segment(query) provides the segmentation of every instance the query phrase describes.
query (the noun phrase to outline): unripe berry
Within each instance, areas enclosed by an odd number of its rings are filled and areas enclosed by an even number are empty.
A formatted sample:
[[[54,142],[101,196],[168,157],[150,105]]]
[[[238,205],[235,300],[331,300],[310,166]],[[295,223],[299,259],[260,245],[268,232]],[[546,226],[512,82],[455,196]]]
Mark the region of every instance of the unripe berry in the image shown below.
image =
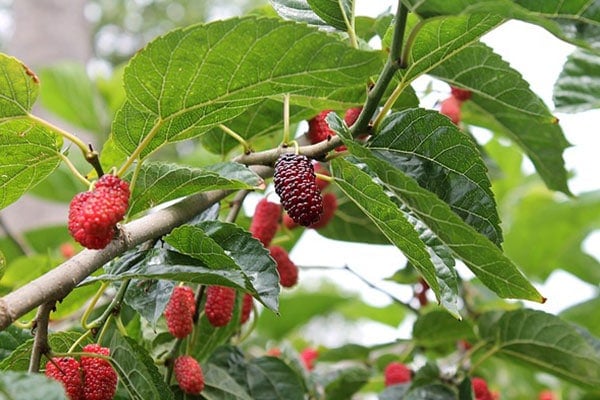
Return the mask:
[[[59,248],[61,254],[65,259],[69,259],[75,255],[75,247],[70,243],[62,243]]]
[[[318,221],[310,225],[309,227],[315,229],[319,229],[325,227],[331,220],[333,218],[338,206],[336,194],[332,193],[326,193],[323,197],[323,213]]]
[[[57,358],[55,357],[46,363],[45,370],[45,375],[62,383],[68,398],[71,400],[84,400],[82,371],[80,369],[80,363],[72,357],[65,357]]]
[[[412,373],[410,369],[404,364],[397,362],[390,362],[386,367],[384,371],[385,386],[387,386],[409,382],[411,379]]]
[[[192,357],[188,355],[182,355],[175,359],[173,371],[176,379],[181,389],[187,394],[196,395],[200,394],[204,388],[204,377],[199,363]]]
[[[280,284],[284,287],[290,288],[297,284],[298,278],[298,269],[296,265],[291,260],[286,250],[279,246],[271,246],[269,250],[271,256],[275,261],[277,265],[277,270],[279,274],[280,278]]]
[[[299,226],[287,213],[284,213],[282,220],[283,225],[288,229],[293,229]]]
[[[484,379],[477,377],[471,378],[471,382],[475,398],[475,400],[493,400],[492,394],[489,390],[487,383]]]
[[[449,117],[452,122],[456,125],[458,125],[460,121],[461,117],[461,101],[452,96],[442,101],[441,104],[440,113]]]
[[[130,194],[128,183],[113,175],[103,175],[97,182],[93,190],[77,194],[72,200],[69,207],[68,228],[73,238],[88,249],[102,249],[113,239],[116,225],[125,216],[128,206]]]
[[[471,91],[467,89],[463,89],[451,86],[451,95],[455,98],[460,101],[465,101],[470,99],[472,95]]]
[[[281,155],[275,164],[274,181],[275,191],[280,197],[283,207],[294,221],[300,225],[307,226],[318,221],[323,211],[323,201],[319,190],[316,184],[313,165],[306,156],[287,153]]]
[[[344,121],[348,127],[350,127],[355,123],[359,116],[362,111],[363,107],[352,107],[354,108],[347,109],[344,115]]]
[[[85,400],[112,400],[116,391],[118,378],[117,374],[110,363],[106,360],[101,358],[95,357],[82,356],[80,364],[84,374],[84,383],[83,388]],[[106,356],[110,356],[110,349],[101,346],[97,344],[90,344],[81,349],[85,352],[98,354]]]
[[[174,289],[170,299],[166,306],[164,314],[169,332],[176,338],[182,339],[189,335],[192,332],[194,323],[193,318],[196,310],[194,293],[192,288],[185,286],[177,286]]]
[[[554,392],[551,391],[546,389],[541,391],[538,396],[538,400],[557,400],[557,397]]]
[[[262,242],[263,246],[268,247],[276,233],[278,228],[281,211],[281,205],[273,202],[269,202],[265,197],[258,202],[249,230],[254,237]]]
[[[241,324],[244,324],[249,318],[251,314],[253,307],[253,297],[250,295],[246,293],[243,298],[242,302],[241,319]]]
[[[314,365],[316,360],[318,357],[318,351],[315,349],[310,347],[305,349],[300,353],[300,358],[304,365],[307,370],[310,371],[314,369]]]
[[[209,286],[206,292],[205,313],[206,317],[213,327],[221,327],[226,325],[230,322],[235,304],[235,299],[236,293],[233,288],[221,286]]]
[[[332,110],[324,110],[314,117],[308,121],[309,129],[307,135],[311,143],[314,144],[318,143],[327,139],[336,134],[329,127],[325,119]]]

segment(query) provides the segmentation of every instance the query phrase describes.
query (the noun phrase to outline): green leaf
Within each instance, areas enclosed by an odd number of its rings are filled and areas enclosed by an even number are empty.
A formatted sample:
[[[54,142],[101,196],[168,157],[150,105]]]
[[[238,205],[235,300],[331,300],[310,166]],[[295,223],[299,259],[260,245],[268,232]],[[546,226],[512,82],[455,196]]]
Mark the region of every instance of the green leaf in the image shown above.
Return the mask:
[[[246,378],[250,396],[256,400],[303,400],[305,391],[304,386],[298,375],[284,362],[281,359],[273,357],[262,357],[253,359],[247,363]]]
[[[129,215],[134,215],[146,209],[168,201],[180,198],[194,193],[217,189],[250,189],[260,183],[261,179],[242,164],[230,163],[231,169],[237,173],[221,175],[217,172],[203,169],[186,167],[168,163],[158,162],[145,162],[140,169],[132,195],[129,210]],[[237,180],[241,178],[246,181]],[[228,172],[223,167],[223,171]]]
[[[600,56],[590,52],[582,50],[575,50],[568,58],[555,84],[553,99],[557,111],[575,113],[600,108]]]
[[[433,385],[421,386],[409,391],[403,400],[456,400],[456,393],[451,389],[447,386],[439,384],[431,384]]]
[[[348,31],[349,27],[348,25],[352,18],[352,2],[355,0],[344,0],[340,1],[336,0],[307,0],[307,1],[311,8],[317,15],[331,26],[342,31]]]
[[[527,364],[577,384],[592,387],[600,387],[600,352],[593,348],[583,336],[570,324],[553,315],[538,311],[522,309],[506,312],[498,319],[488,325],[479,326],[483,337],[493,345],[499,355],[507,357],[512,360]],[[490,320],[482,319],[479,323],[484,323]]]
[[[530,88],[519,72],[515,70],[489,47],[481,43],[477,43],[462,49],[430,73],[453,84],[473,91],[472,99],[464,103],[465,108],[472,108],[471,114],[479,115],[479,120],[484,122],[483,126],[499,132],[508,137],[524,150],[549,188],[562,191],[568,194],[567,177],[562,153],[569,145],[556,119],[543,102]]]
[[[353,321],[358,321],[366,319],[384,324],[394,328],[399,326],[406,316],[405,310],[398,305],[393,303],[385,307],[369,305],[359,299],[354,299],[342,305],[337,310],[346,318]]]
[[[4,330],[0,332],[0,360],[7,358],[14,350],[28,340],[29,340],[33,337],[29,331],[15,327],[14,325],[11,325]]]
[[[157,320],[161,317],[167,304],[171,297],[175,283],[168,280],[159,279],[157,280],[132,281],[127,290],[125,297],[125,302],[135,310],[143,317],[152,324],[155,324]]]
[[[235,287],[240,290],[246,290],[246,282],[247,278],[243,272],[239,270],[223,270],[212,268],[199,260],[173,251],[157,248],[148,252],[144,259],[134,264],[129,270],[121,272],[108,273],[86,279],[86,283],[98,281],[120,281],[130,279],[166,279],[210,285],[219,285]]]
[[[205,380],[205,387],[202,393],[202,397],[208,400],[252,400],[252,397],[246,392],[244,388],[237,383],[227,372],[227,371],[213,364],[210,363],[203,366],[203,372]]]
[[[0,114],[0,152],[2,156],[0,160],[0,209],[5,207],[19,198],[26,192],[49,175],[57,168],[61,161],[59,153],[63,140],[56,137],[53,132],[27,117],[3,118]]]
[[[492,0],[485,1],[477,0],[465,0],[458,2],[450,2],[443,0],[408,0],[409,9],[423,17],[428,18],[445,15],[492,13],[507,18],[518,19],[541,26],[559,38],[584,47],[591,47],[589,43],[579,39],[583,31],[596,28],[600,25],[600,18],[595,3],[584,0],[571,0],[566,2],[561,0],[530,1]]]
[[[404,399],[404,397],[408,391],[410,387],[410,383],[406,384],[396,384],[385,388],[382,392],[378,394],[378,400],[393,400]]]
[[[274,9],[283,19],[306,23],[311,25],[324,26],[328,24],[320,18],[311,8],[307,0],[269,0]]]
[[[71,62],[63,62],[40,69],[40,77],[43,84],[40,96],[41,103],[47,109],[71,124],[97,134],[105,134],[109,131],[108,116],[94,84],[88,76],[83,64]]]
[[[338,38],[304,25],[274,19],[249,17],[226,20],[175,30],[155,40],[134,56],[125,71],[124,80],[128,100],[117,115],[113,127],[114,141],[123,150],[131,154],[141,143],[141,157],[145,157],[163,144],[183,140],[200,135],[215,126],[239,115],[248,107],[268,97],[279,99],[282,94],[291,93],[292,103],[310,105],[314,98],[331,101],[339,109],[358,102],[364,97],[365,84],[373,73],[379,70],[383,61],[383,52],[369,52],[350,48]]]
[[[364,16],[357,16],[355,19],[355,28],[357,36],[358,36],[367,42],[375,36],[384,37],[387,30],[390,26],[394,16],[389,12],[385,12],[375,18]]]
[[[31,356],[33,345],[33,339],[29,339],[21,344],[7,357],[0,362],[0,371],[5,371],[9,370],[16,371],[27,371],[29,366],[29,360]],[[50,333],[48,339],[50,347],[54,352],[61,353],[67,353],[74,342],[81,337],[81,333],[64,331],[66,332]],[[81,347],[90,342],[88,340],[84,340],[80,345]]]
[[[566,321],[572,322],[585,328],[592,334],[597,337],[600,337],[600,319],[596,318],[590,318],[590,316],[595,315],[600,306],[600,297],[596,296],[590,300],[572,306],[562,311],[559,315],[560,318]]]
[[[520,265],[533,277],[544,280],[556,269],[563,269],[594,285],[600,283],[600,264],[594,256],[584,251],[583,242],[591,233],[600,228],[600,191],[584,193],[576,198],[567,200],[555,198],[553,194],[545,190],[538,185],[525,192],[522,188],[515,188],[521,199],[518,203],[511,202],[507,217],[512,222],[506,232],[505,251],[508,256]],[[535,237],[535,247],[530,244],[531,237]]]
[[[8,371],[0,373],[0,400],[16,400],[20,399],[37,400],[67,400],[64,387],[57,381],[40,374],[36,374],[21,372]]]
[[[5,118],[23,116],[27,116],[37,98],[39,87],[39,80],[33,71],[20,61],[13,57],[0,53],[0,125]]]
[[[241,269],[246,277],[246,291],[250,292],[269,309],[276,311],[278,307],[279,285],[279,277],[276,270],[276,265],[270,256],[267,249],[247,231],[234,224],[217,221],[203,221],[194,226],[184,225],[174,230],[165,240],[184,253],[201,260],[209,265],[219,268]]]
[[[473,328],[467,321],[458,321],[446,312],[441,310],[434,310],[418,317],[413,326],[412,336],[418,345],[426,347],[436,347],[442,345],[452,345],[453,348],[459,340],[473,338],[475,335]],[[439,334],[443,331],[443,335]]]
[[[423,187],[436,194],[444,201],[465,221],[498,245],[503,241],[496,205],[485,165],[478,150],[470,137],[462,132],[447,118],[435,111],[420,109],[410,109],[403,112],[392,114],[382,121],[380,127],[368,145],[375,155],[387,161],[413,178]]]
[[[114,366],[118,373],[120,382],[127,390],[130,399],[137,399],[141,400],[152,399],[173,399],[173,395],[154,363],[148,352],[131,338],[121,336],[116,330],[110,341],[111,356]]]
[[[438,298],[440,293],[439,286],[435,273],[435,268],[423,243],[417,233],[401,211],[389,198],[381,186],[374,182],[368,174],[349,162],[341,158],[336,158],[331,161],[332,173],[339,188],[347,196],[362,210],[391,242],[402,251],[409,260],[422,274]]]
[[[361,366],[353,366],[337,370],[329,373],[324,376],[325,395],[328,400],[342,400],[349,399],[367,383],[371,375],[369,370]]]
[[[518,298],[540,301],[545,300],[518,269],[515,264],[502,254],[500,249],[456,215],[445,202],[441,201],[436,195],[420,187],[417,182],[389,163],[376,157],[367,149],[352,142],[346,141],[347,145],[354,157],[367,165],[378,177],[388,190],[392,191],[410,210],[417,217],[458,257],[480,278],[482,282],[501,297]]]
[[[503,23],[503,18],[493,15],[483,14],[469,15],[455,16],[433,19],[421,25],[413,41],[407,60],[407,68],[400,70],[400,85],[406,88],[411,81],[435,68],[453,57],[456,53],[475,42],[483,35]]]
[[[371,350],[371,348],[356,344],[347,344],[339,347],[320,352],[318,357],[320,362],[334,362],[346,360],[356,360],[367,361]]]
[[[318,230],[319,234],[328,238],[336,240],[374,244],[389,244],[389,240],[371,221],[357,205],[345,195],[336,193],[338,201],[338,207],[335,212],[333,219],[324,227]]]

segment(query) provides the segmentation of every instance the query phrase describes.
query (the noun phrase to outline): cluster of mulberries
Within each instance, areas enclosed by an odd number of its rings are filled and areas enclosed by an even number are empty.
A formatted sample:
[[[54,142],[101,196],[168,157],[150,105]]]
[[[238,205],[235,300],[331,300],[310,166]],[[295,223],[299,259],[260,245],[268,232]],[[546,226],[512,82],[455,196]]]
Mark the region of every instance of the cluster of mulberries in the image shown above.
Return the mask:
[[[82,356],[80,362],[72,357],[56,357],[47,362],[45,369],[45,375],[62,383],[68,398],[71,400],[111,400],[115,395],[117,386],[118,378],[117,374],[110,362],[103,358],[91,356]],[[82,352],[96,354],[108,357],[110,354],[110,349],[96,344],[85,345]]]

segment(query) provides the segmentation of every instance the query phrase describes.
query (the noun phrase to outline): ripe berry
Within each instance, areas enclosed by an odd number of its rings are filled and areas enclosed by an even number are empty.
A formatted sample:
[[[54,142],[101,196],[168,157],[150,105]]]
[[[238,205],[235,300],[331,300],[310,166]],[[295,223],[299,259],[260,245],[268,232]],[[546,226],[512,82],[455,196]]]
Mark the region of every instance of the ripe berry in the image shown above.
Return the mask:
[[[465,101],[470,99],[472,95],[471,91],[467,89],[462,89],[455,87],[451,86],[451,95],[455,98],[460,101]]]
[[[313,165],[306,156],[287,153],[281,155],[275,164],[274,181],[275,191],[280,197],[283,207],[291,218],[300,225],[307,226],[318,221],[323,211],[323,201],[319,190],[316,184]]]
[[[440,113],[449,117],[452,122],[456,125],[460,122],[461,114],[461,101],[456,98],[452,96],[441,102]]]
[[[241,324],[244,324],[249,318],[251,314],[253,307],[253,300],[252,296],[246,293],[243,298],[242,302],[241,319]]]
[[[213,327],[221,327],[226,325],[231,321],[234,306],[236,293],[233,288],[221,286],[209,286],[206,292],[205,313],[207,318]]]
[[[492,400],[493,398],[491,393],[488,388],[487,383],[483,378],[475,377],[471,379],[473,391],[475,396],[475,400]]]
[[[314,364],[316,360],[318,357],[318,351],[315,349],[310,347],[305,349],[300,353],[300,357],[305,367],[308,371],[310,371],[314,369]]]
[[[298,279],[298,269],[296,265],[292,262],[286,250],[281,247],[277,246],[271,246],[269,250],[271,256],[275,261],[277,265],[277,270],[279,274],[280,278],[280,284],[284,287],[293,287],[297,283]]]
[[[195,302],[195,297],[192,288],[185,286],[178,286],[174,288],[173,292],[164,312],[165,317],[169,331],[174,337],[182,339],[189,335],[193,329],[193,318],[196,309]]]
[[[249,230],[254,237],[262,242],[263,246],[268,247],[276,233],[278,226],[281,213],[281,205],[276,203],[270,202],[265,198],[262,198],[258,203],[255,209],[255,211]]]
[[[117,374],[110,363],[106,360],[101,358],[95,357],[82,356],[80,364],[84,374],[84,383],[83,388],[85,400],[109,400],[113,398],[116,391],[118,378]],[[101,346],[97,344],[90,344],[81,349],[85,352],[98,354],[106,356],[110,356],[110,349]]]
[[[332,193],[326,193],[323,197],[323,213],[320,219],[316,222],[310,225],[309,227],[315,229],[319,229],[324,227],[330,222],[333,217],[338,206],[336,194]]]
[[[79,362],[71,357],[65,357],[57,358],[55,357],[46,363],[45,370],[45,375],[62,383],[67,395],[70,400],[84,400],[83,387],[83,380]]]
[[[204,377],[199,363],[192,357],[188,355],[183,355],[176,358],[174,362],[174,367],[173,369],[175,377],[181,389],[187,394],[198,395],[204,388]]]
[[[405,365],[401,363],[397,362],[390,362],[386,367],[384,371],[385,385],[386,387],[391,385],[405,383],[411,381],[411,370]]]
[[[363,109],[362,107],[355,107],[353,108],[347,109],[344,116],[344,121],[348,127],[350,127],[355,123]]]
[[[77,194],[72,200],[69,208],[68,227],[69,231],[75,240],[87,248],[92,249],[102,249],[114,238],[116,224],[123,219],[128,207],[130,193],[128,183],[112,175],[104,175],[97,182],[93,190]]]

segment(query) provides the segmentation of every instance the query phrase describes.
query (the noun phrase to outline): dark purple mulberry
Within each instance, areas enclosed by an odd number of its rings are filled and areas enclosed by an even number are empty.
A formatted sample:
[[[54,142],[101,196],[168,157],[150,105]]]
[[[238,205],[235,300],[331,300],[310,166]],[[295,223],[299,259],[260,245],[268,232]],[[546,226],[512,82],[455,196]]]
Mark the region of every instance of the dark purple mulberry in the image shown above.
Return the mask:
[[[316,183],[316,177],[314,172],[314,168],[311,162],[306,156],[287,153],[281,155],[275,163],[274,181],[275,191],[279,195],[283,207],[291,218],[297,223],[304,226],[308,226],[318,221],[323,211],[323,200],[319,189]]]

